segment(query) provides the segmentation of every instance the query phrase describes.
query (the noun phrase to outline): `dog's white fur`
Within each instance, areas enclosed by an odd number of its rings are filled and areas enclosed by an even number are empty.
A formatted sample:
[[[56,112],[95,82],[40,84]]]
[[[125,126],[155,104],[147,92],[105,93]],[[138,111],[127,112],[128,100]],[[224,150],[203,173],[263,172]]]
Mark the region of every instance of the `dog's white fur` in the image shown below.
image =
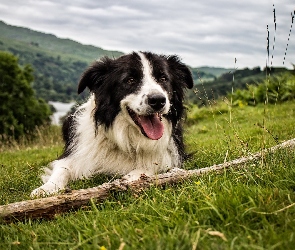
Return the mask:
[[[68,181],[77,179],[86,178],[98,173],[117,174],[124,175],[125,179],[132,181],[140,178],[141,174],[150,176],[160,172],[165,172],[171,168],[180,166],[180,161],[177,148],[171,135],[172,131],[172,124],[164,117],[161,118],[164,125],[164,135],[158,140],[152,140],[142,135],[141,131],[128,114],[127,106],[140,115],[147,114],[150,107],[147,104],[147,95],[157,93],[164,95],[166,99],[166,103],[161,112],[163,115],[168,113],[171,105],[169,101],[168,94],[153,78],[151,72],[151,68],[148,61],[143,54],[139,53],[143,66],[143,83],[139,92],[127,95],[120,103],[121,109],[110,129],[106,129],[102,124],[96,128],[93,119],[93,113],[96,105],[93,93],[87,102],[80,106],[73,115],[76,122],[76,137],[71,145],[73,153],[64,158],[53,161],[45,171],[45,175],[42,178],[44,184],[31,193],[32,196],[42,196],[56,193],[66,187]]]

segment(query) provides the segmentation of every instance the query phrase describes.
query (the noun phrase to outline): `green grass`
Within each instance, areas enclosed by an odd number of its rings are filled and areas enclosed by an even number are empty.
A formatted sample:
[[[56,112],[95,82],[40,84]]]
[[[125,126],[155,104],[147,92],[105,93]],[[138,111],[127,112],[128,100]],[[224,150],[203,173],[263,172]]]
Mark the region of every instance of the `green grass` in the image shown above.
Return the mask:
[[[19,222],[8,224],[0,224],[0,249],[162,249],[293,249],[295,244],[295,150],[283,149],[274,154],[268,155],[264,160],[250,163],[243,168],[228,170],[221,174],[211,173],[175,185],[162,188],[151,188],[137,195],[129,193],[115,193],[108,200],[101,204],[92,204],[78,211],[56,216],[55,220],[47,221],[43,220]],[[185,164],[185,168],[199,168],[222,162],[275,145],[279,142],[293,138],[295,133],[295,102],[289,102],[284,104],[253,107],[239,107],[229,110],[222,105],[203,110],[190,110],[185,138],[188,145],[188,150],[195,153],[192,159]],[[1,204],[27,199],[31,190],[40,184],[39,174],[42,166],[54,159],[62,151],[62,144],[56,140],[44,140],[38,143],[26,144],[17,148],[2,148],[0,155],[1,166],[0,170]],[[71,183],[71,188],[84,188],[101,184],[108,177],[96,177],[90,180],[84,180]]]
[[[210,108],[197,108],[195,105],[188,114],[188,118],[187,122],[189,125],[186,131],[186,141],[189,146],[188,151],[195,151],[193,162],[196,166],[203,167],[228,160],[243,156],[250,152],[255,152],[275,145],[279,142],[293,138],[295,134],[295,128],[294,124],[295,114],[295,106],[294,102],[288,102],[280,105],[258,105],[257,107],[243,106],[231,109],[224,103],[220,103]]]

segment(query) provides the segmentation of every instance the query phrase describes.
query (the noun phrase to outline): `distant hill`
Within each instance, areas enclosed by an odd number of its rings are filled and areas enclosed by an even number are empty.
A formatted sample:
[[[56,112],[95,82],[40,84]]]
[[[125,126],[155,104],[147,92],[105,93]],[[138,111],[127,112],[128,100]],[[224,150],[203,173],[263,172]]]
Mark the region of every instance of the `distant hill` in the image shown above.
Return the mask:
[[[225,73],[231,72],[235,69],[231,68],[227,68],[213,67],[204,66],[202,67],[197,68],[198,70],[207,74],[210,74],[216,76],[214,77],[218,77]]]
[[[0,21],[0,50],[10,52],[17,56],[21,65],[29,64],[33,66],[35,79],[33,86],[38,96],[43,98],[48,101],[60,101],[67,102],[83,98],[77,96],[77,84],[82,73],[89,64],[103,56],[116,57],[123,55],[123,53],[118,51],[110,51],[90,45],[84,45],[69,39],[62,39],[50,34],[34,31],[27,28],[12,26]]]
[[[88,63],[93,61],[103,56],[118,57],[124,53],[117,51],[111,51],[105,50],[101,48],[90,45],[84,45],[75,41],[68,39],[64,39],[56,37],[55,35],[43,33],[26,28],[13,26],[0,21],[0,39],[8,40],[17,42],[9,45],[12,46],[18,46],[20,45],[25,46],[24,49],[29,50],[36,52],[38,51],[41,52],[46,53],[51,56],[59,56],[63,59],[67,59],[78,60],[84,61]]]

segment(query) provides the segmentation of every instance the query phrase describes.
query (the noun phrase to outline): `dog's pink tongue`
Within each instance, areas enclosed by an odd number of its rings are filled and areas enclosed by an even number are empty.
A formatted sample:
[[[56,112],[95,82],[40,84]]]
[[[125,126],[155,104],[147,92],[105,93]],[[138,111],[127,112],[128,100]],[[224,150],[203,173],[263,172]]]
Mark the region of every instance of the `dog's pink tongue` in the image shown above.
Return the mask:
[[[157,114],[153,114],[155,115],[143,116],[139,116],[139,122],[141,125],[144,131],[149,138],[153,140],[157,140],[161,138],[163,134],[164,130],[164,127]]]

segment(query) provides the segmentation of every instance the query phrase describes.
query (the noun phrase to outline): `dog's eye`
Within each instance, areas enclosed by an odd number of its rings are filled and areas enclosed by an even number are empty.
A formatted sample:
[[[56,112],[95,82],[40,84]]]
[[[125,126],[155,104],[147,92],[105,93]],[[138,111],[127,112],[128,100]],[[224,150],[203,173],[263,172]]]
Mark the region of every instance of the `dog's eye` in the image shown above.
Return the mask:
[[[131,85],[135,83],[135,79],[132,77],[127,78],[127,82],[126,80],[127,84]]]
[[[165,76],[161,76],[159,80],[160,80],[160,82],[164,83],[168,81],[167,77]]]

